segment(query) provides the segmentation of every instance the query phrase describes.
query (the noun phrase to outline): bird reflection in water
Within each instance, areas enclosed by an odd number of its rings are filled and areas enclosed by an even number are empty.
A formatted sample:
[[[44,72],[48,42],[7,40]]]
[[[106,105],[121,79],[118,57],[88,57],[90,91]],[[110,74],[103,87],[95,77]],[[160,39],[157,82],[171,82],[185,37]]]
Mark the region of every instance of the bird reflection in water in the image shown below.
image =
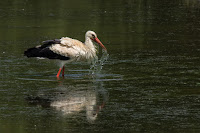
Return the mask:
[[[84,110],[85,110],[87,119],[89,122],[94,122],[96,119],[100,111],[103,109],[108,98],[108,94],[105,90],[103,86],[103,82],[99,79],[97,75],[101,73],[99,72],[101,71],[105,61],[108,59],[109,54],[104,50],[100,59],[101,60],[96,60],[93,64],[90,69],[91,71],[92,79],[89,78],[87,82],[84,79],[84,84],[81,80],[81,83],[74,81],[76,83],[69,82],[71,83],[65,82],[67,83],[63,82],[68,80],[61,80],[59,86],[52,90],[56,91],[54,92],[41,92],[36,96],[29,96],[25,99],[31,104],[39,105],[43,107],[48,107],[53,108],[58,111],[62,112],[63,115],[72,115],[80,113]]]
[[[60,85],[54,89],[56,91],[54,92],[42,92],[36,96],[29,96],[25,99],[31,104],[38,105],[44,107],[48,107],[53,108],[61,113],[66,116],[69,115],[74,115],[80,113],[85,110],[87,119],[90,122],[94,122],[96,119],[100,111],[103,109],[108,98],[108,94],[107,93],[103,87],[103,83],[99,81],[95,81],[98,83],[79,84],[74,86],[64,85]]]

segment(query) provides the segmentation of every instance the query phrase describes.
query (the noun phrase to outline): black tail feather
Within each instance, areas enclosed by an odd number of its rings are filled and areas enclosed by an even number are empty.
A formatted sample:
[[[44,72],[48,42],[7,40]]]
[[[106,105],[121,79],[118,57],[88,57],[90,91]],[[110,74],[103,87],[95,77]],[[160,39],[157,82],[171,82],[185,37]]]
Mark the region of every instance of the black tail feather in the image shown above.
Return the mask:
[[[28,58],[33,57],[42,57],[52,59],[68,60],[71,58],[64,56],[63,56],[56,53],[49,48],[49,46],[51,46],[53,44],[59,44],[60,42],[60,40],[58,39],[54,39],[56,40],[48,40],[43,42],[43,45],[34,47],[32,48],[30,48],[25,51],[24,52],[24,56],[27,56]]]
[[[47,48],[53,44],[60,44],[61,40],[60,42],[60,39],[56,39],[52,40],[48,40],[41,42],[44,44],[36,47],[30,48],[25,51],[24,52],[24,56],[27,56],[28,58],[33,57],[42,57],[41,52],[43,50],[46,48]]]
[[[28,58],[33,57],[39,57],[41,49],[39,48],[33,47],[35,48],[30,48],[25,51],[24,52],[24,56],[27,56]]]

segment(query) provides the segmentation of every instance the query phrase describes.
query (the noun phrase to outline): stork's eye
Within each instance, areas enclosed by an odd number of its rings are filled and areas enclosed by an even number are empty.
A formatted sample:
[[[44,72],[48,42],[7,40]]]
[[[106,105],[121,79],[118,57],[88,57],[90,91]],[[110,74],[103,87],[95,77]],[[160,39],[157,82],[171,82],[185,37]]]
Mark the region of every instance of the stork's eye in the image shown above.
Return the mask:
[[[95,36],[96,35],[92,34],[92,38],[95,38]]]

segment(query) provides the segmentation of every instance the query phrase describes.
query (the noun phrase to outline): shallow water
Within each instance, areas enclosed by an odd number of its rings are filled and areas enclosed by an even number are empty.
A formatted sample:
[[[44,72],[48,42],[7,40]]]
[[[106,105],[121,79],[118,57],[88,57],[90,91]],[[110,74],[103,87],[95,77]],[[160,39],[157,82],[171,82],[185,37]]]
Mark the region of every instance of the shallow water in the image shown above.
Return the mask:
[[[18,1],[2,1],[0,3],[0,98],[0,132],[10,132],[14,133],[31,132],[143,132],[200,132],[200,80],[199,75],[200,65],[200,41],[199,37],[200,29],[200,2],[197,0],[171,0],[161,1],[157,0],[151,1],[100,1],[48,1],[48,3],[41,1],[22,0]],[[93,30],[97,33],[98,37],[108,50],[109,58],[104,57],[104,63],[100,62],[94,69],[90,66],[86,64],[66,64],[65,79],[57,80],[55,76],[58,70],[56,63],[48,60],[29,59],[23,56],[23,51],[30,47],[38,45],[45,40],[69,36],[84,41],[84,35],[87,30]],[[102,56],[101,49],[99,49],[99,60]]]

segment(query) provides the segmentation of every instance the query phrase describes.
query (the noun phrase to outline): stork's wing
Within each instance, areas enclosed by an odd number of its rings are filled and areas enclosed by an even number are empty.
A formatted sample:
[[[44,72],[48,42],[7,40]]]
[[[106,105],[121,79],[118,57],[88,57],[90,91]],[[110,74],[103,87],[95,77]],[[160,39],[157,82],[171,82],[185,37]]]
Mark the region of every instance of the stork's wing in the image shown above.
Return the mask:
[[[52,46],[58,44],[60,45],[61,41],[60,39],[56,39],[54,40],[48,40],[43,42],[43,45],[41,45],[31,48],[27,49],[24,53],[25,56],[30,57],[40,57],[52,59],[68,60],[71,59],[67,56],[64,56],[56,53],[49,48]]]
[[[61,40],[59,39],[55,39],[53,40],[48,40],[41,42],[44,44],[40,47],[43,48],[47,47],[53,44],[60,44],[61,42]]]
[[[81,42],[77,40],[66,37],[64,37],[60,39],[62,41],[58,44],[55,44],[50,46],[50,50],[57,54],[67,57],[74,59],[79,59],[79,57],[80,57],[86,53],[85,45]]]

